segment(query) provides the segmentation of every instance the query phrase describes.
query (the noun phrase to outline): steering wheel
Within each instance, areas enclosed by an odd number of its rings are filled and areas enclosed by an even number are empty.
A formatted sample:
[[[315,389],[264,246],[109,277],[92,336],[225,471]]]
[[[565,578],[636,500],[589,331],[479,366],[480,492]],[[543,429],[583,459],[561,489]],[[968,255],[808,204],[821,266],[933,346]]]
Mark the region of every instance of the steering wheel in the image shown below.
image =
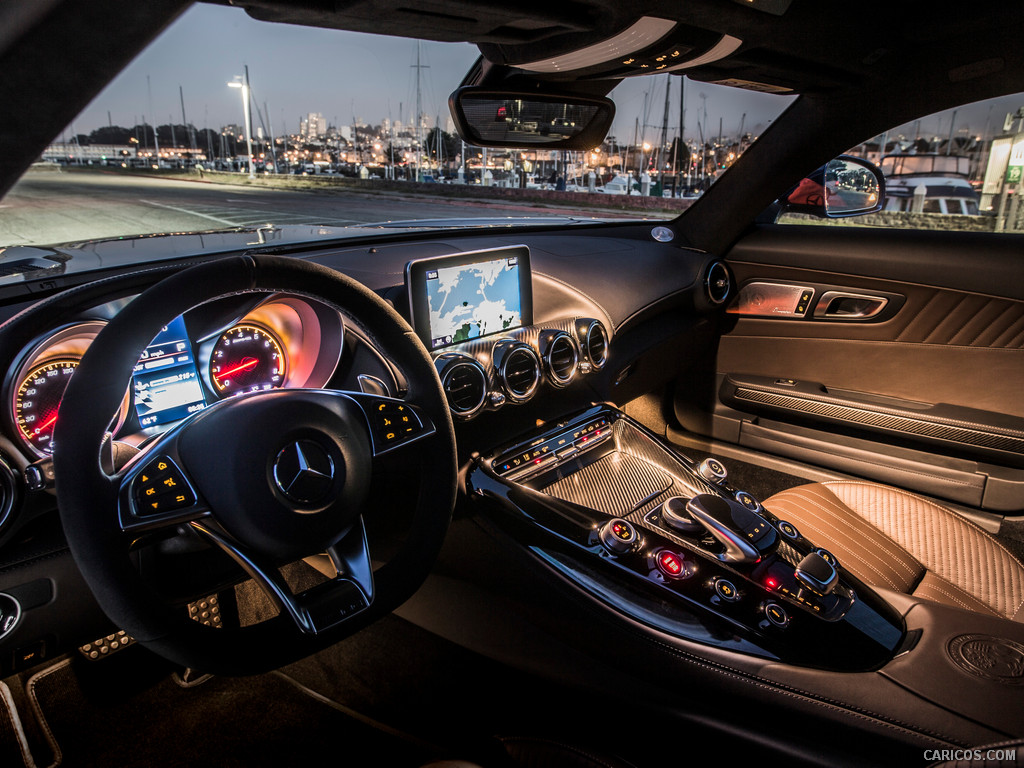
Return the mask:
[[[453,426],[439,378],[425,348],[405,321],[375,293],[338,272],[299,259],[244,254],[198,265],[165,278],[128,304],[93,341],[66,389],[56,425],[54,459],[60,515],[73,557],[104,613],[137,641],[176,663],[212,673],[247,674],[273,669],[336,642],[396,608],[421,585],[440,549],[455,502],[457,467]],[[104,469],[101,452],[111,416],[118,408],[135,365],[160,328],[193,307],[230,294],[278,291],[302,295],[332,306],[354,323],[401,372],[409,385],[404,399],[330,390],[270,390],[219,401],[179,422],[118,470]],[[174,532],[189,528],[232,558],[268,595],[279,611],[276,617],[244,628],[215,628],[195,622],[144,579],[131,556],[131,543],[148,534]],[[406,535],[384,565],[372,565],[363,519],[389,512],[375,507],[369,484],[384,473],[388,484],[418,488]],[[326,582],[296,595],[281,576],[277,567],[320,552],[328,555],[338,574]]]

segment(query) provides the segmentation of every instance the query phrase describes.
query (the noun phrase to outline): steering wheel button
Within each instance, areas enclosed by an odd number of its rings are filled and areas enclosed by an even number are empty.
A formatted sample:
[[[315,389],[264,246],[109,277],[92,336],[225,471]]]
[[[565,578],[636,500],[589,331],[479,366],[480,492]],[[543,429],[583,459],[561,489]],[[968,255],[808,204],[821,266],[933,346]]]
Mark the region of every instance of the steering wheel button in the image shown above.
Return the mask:
[[[179,492],[171,493],[147,498],[136,503],[140,515],[161,514],[189,507],[194,504],[196,500],[194,494],[187,488]]]

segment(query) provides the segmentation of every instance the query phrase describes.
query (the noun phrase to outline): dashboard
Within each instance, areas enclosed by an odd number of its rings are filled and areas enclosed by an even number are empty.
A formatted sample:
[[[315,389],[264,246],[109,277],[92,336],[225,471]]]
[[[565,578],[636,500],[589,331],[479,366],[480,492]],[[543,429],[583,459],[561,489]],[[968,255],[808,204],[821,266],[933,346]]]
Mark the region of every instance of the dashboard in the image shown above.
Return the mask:
[[[707,297],[707,279],[714,256],[653,241],[648,225],[618,225],[596,235],[547,231],[432,233],[351,244],[340,242],[294,248],[291,255],[349,275],[390,303],[424,339],[442,384],[454,422],[459,463],[593,402],[626,402],[670,381],[686,362],[688,345],[707,331],[719,305]],[[155,283],[196,261],[192,259],[141,269],[125,266],[0,291],[0,359],[4,367],[0,429],[0,593],[51,583],[39,604],[22,594],[26,617],[14,635],[0,637],[0,673],[31,665],[39,655],[13,662],[9,649],[41,648],[45,659],[104,633],[107,625],[78,574],[62,534],[55,495],[53,428],[62,394],[94,339],[120,311]],[[372,329],[344,310],[296,293],[229,294],[192,308],[170,322],[140,351],[116,413],[110,413],[110,460],[120,467],[187,416],[244,393],[285,388],[334,389],[401,398],[407,385],[401,371],[379,351]],[[444,266],[476,281],[480,262],[500,263],[509,280],[480,288],[495,304],[475,307],[479,327],[464,329],[458,313],[443,320],[453,332],[435,333],[421,321],[414,295],[417,263],[426,282],[432,259],[447,259]],[[369,534],[386,553],[398,522],[382,518]],[[169,594],[190,595],[189,568],[173,570],[179,583],[162,583]],[[155,541],[153,556],[163,562],[174,554]],[[231,253],[235,247],[225,233],[224,247],[219,253]],[[437,300],[442,273],[431,288]],[[472,291],[456,304],[474,302]]]
[[[141,354],[118,412],[111,415],[110,434],[117,440],[138,445],[167,427],[219,400],[247,393],[285,387],[325,387],[338,366],[344,342],[344,325],[339,313],[302,297],[276,294],[268,296],[229,297],[194,309],[166,324]],[[91,309],[80,319],[48,331],[24,348],[4,384],[5,417],[10,434],[28,456],[42,460],[54,453],[53,435],[62,395],[88,347],[122,303],[112,302]]]

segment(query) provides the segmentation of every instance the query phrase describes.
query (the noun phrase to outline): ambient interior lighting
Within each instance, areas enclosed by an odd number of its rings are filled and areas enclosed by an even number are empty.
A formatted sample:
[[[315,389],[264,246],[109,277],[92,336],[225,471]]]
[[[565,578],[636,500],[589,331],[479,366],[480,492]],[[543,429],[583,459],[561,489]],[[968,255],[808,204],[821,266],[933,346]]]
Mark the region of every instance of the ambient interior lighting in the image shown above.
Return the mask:
[[[694,58],[672,66],[667,69],[670,72],[695,67],[714,62],[724,58],[730,55],[738,49],[742,44],[742,40],[728,35],[723,35],[719,42],[704,54]]]
[[[652,17],[643,17],[626,30],[611,38],[579,50],[560,56],[517,65],[518,68],[531,71],[553,73],[582,69],[616,60],[646,48],[665,36],[677,25],[674,21]]]

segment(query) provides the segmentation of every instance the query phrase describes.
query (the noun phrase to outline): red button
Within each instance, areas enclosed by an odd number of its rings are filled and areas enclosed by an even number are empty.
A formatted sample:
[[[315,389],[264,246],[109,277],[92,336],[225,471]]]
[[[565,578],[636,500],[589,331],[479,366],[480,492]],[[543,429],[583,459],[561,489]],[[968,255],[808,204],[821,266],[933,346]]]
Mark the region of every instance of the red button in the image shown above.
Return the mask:
[[[657,559],[658,566],[666,575],[673,576],[678,576],[682,574],[684,570],[684,564],[681,557],[670,551],[664,550],[658,554]]]

